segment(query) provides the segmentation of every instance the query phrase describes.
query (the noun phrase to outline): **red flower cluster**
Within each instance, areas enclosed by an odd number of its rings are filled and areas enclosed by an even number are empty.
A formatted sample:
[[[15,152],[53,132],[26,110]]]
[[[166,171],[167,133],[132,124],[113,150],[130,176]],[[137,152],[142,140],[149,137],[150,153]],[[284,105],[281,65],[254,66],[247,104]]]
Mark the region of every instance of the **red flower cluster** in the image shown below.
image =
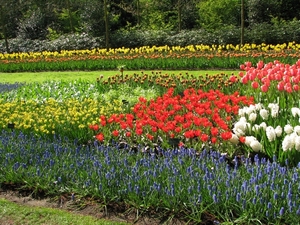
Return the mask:
[[[138,102],[134,105],[132,114],[114,114],[107,118],[100,116],[100,123],[102,127],[111,126],[111,135],[116,137],[122,133],[126,137],[131,138],[132,135],[141,136],[150,141],[155,141],[156,137],[172,138],[176,137],[181,139],[180,146],[187,145],[184,140],[189,140],[189,143],[193,144],[190,140],[204,143],[209,142],[214,144],[220,141],[229,140],[231,137],[231,124],[232,126],[231,116],[237,115],[240,106],[253,104],[253,98],[241,96],[236,92],[231,95],[226,95],[218,90],[212,90],[205,92],[201,90],[187,89],[183,92],[183,96],[179,95],[173,96],[174,89],[170,88],[164,95],[153,100],[148,101],[144,98],[140,97]],[[102,135],[95,137],[100,141],[104,140]]]

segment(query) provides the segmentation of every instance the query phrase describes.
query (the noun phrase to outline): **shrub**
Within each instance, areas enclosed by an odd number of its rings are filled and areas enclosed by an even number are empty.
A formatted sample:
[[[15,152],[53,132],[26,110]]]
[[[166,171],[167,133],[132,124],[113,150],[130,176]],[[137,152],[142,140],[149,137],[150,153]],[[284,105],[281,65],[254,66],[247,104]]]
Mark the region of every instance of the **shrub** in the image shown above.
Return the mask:
[[[240,27],[231,26],[227,26],[213,31],[208,31],[204,29],[192,30],[184,30],[178,33],[173,31],[159,30],[140,30],[133,28],[129,30],[121,29],[110,34],[109,47],[114,48],[125,47],[132,48],[144,46],[182,46],[202,44],[208,45],[229,44],[233,44],[235,45],[240,43]],[[11,52],[28,52],[48,50],[51,51],[101,48],[105,48],[105,36],[94,37],[86,33],[81,34],[71,34],[63,35],[54,40],[30,40],[23,36],[19,38],[9,40],[9,44]],[[263,23],[257,24],[245,29],[245,34],[244,39],[245,43],[261,44],[259,43],[274,44],[292,42],[300,43],[300,20],[284,21],[277,21],[275,18],[272,23]],[[6,52],[5,42],[1,39],[0,44],[0,52]]]

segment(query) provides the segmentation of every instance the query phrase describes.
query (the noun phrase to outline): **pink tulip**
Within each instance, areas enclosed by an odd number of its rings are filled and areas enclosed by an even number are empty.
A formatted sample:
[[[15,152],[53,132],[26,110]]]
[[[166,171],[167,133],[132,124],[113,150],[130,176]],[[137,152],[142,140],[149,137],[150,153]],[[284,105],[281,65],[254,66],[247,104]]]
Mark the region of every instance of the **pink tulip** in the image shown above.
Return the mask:
[[[281,73],[277,73],[276,75],[275,73],[275,80],[279,81],[282,80],[282,74]]]
[[[279,91],[283,91],[284,89],[284,82],[282,81],[278,83],[277,88]]]
[[[290,77],[286,75],[284,77],[283,75],[283,80],[285,83],[289,83],[290,81]]]
[[[241,80],[243,84],[247,84],[248,82],[248,76],[246,75],[244,76],[243,76]]]
[[[257,64],[257,68],[260,69],[262,69],[264,66],[264,62],[263,61],[259,61]]]
[[[244,76],[244,73],[243,72],[239,72],[239,76],[242,77]]]
[[[294,85],[293,86],[294,91],[299,91],[299,86],[296,84]]]
[[[294,77],[293,76],[291,80],[294,84],[298,84],[299,82],[299,76],[295,76]]]
[[[252,88],[257,89],[259,87],[259,83],[257,81],[253,81],[251,85],[252,85]]]
[[[248,76],[250,81],[254,81],[256,77],[256,73],[254,72],[253,72],[248,75],[250,76]]]
[[[236,76],[232,75],[233,76],[230,76],[229,80],[234,83],[236,83],[238,80]]]
[[[245,62],[246,67],[250,68],[252,65],[253,64],[249,61],[247,62]]]
[[[292,86],[291,83],[286,83],[284,86],[284,90],[289,93],[291,93],[293,89],[292,90]]]
[[[261,91],[263,92],[267,92],[269,87],[268,86],[264,84],[264,85],[261,86]]]
[[[270,86],[270,80],[266,77],[265,77],[261,79],[262,83],[266,85],[266,86]]]

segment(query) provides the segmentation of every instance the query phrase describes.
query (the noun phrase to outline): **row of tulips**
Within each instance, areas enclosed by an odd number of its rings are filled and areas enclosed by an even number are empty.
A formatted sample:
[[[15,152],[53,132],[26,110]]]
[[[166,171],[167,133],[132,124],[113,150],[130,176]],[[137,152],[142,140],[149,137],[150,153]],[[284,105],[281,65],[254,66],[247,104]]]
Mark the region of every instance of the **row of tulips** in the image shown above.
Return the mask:
[[[145,46],[137,48],[124,48],[126,47],[111,49],[96,49],[88,50],[90,49],[82,50],[62,50],[59,52],[55,51],[55,52],[46,51],[40,52],[31,52],[9,53],[0,53],[0,60],[20,60],[41,59],[62,58],[66,58],[76,56],[89,56],[93,57],[102,56],[117,56],[115,57],[131,55],[137,56],[138,53],[143,56],[150,55],[154,53],[162,53],[166,54],[175,53],[185,53],[192,52],[196,53],[207,52],[217,52],[219,53],[224,52],[233,51],[237,53],[241,52],[243,53],[251,51],[252,52],[273,52],[271,51],[278,52],[286,51],[289,52],[297,52],[300,48],[300,44],[296,44],[294,41],[289,43],[279,44],[275,45],[263,43],[259,45],[255,44],[233,45],[232,44],[212,45],[192,45],[181,47],[183,46]]]
[[[235,46],[229,45],[209,46],[201,45],[181,47],[177,46],[170,47],[168,46],[154,47],[145,46],[140,48],[130,49],[125,48],[113,49],[73,50],[75,51],[47,52],[22,53],[0,54],[0,72],[6,72],[31,71],[42,71],[49,70],[53,71],[72,70],[111,70],[116,68],[120,65],[125,65],[128,70],[153,69],[202,69],[213,68],[234,69],[247,60],[255,63],[261,60],[271,61],[278,59],[285,63],[292,64],[296,62],[299,58],[299,45],[294,43],[288,43],[288,44],[268,45],[263,44],[259,45],[248,44],[241,46],[239,45]]]

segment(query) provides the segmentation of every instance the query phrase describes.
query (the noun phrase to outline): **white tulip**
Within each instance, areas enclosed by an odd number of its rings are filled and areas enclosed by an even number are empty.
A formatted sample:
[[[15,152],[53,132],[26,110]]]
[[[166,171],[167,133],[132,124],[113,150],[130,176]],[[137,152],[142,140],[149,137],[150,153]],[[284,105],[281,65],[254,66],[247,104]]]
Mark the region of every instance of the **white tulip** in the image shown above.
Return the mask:
[[[291,135],[286,135],[284,138],[284,139],[282,143],[282,147],[283,151],[293,150],[291,149],[294,147],[294,143],[291,137]]]
[[[246,108],[246,114],[249,115],[254,112],[256,111],[255,105],[250,105],[250,106]]]
[[[258,140],[254,140],[250,143],[250,147],[251,147],[253,151],[258,152],[262,150],[262,146],[260,142]]]
[[[294,142],[295,144],[295,149],[298,151],[300,151],[300,136],[297,135],[295,138]]]
[[[293,131],[293,127],[289,124],[288,124],[284,126],[284,132],[287,134],[291,134]]]
[[[265,131],[267,126],[268,125],[264,122],[262,122],[259,126]]]
[[[238,144],[239,142],[239,138],[236,134],[232,134],[232,136],[230,140],[229,141],[234,144]]]
[[[261,109],[259,112],[259,113],[263,120],[267,120],[269,116],[269,112],[265,109]]]
[[[279,105],[274,103],[270,103],[268,106],[271,110],[271,115],[273,118],[278,116],[279,110]]]
[[[244,109],[245,107],[241,108],[240,108],[238,112],[238,115],[241,116],[245,116],[246,113]]]
[[[282,127],[281,126],[277,126],[275,129],[276,136],[279,137],[282,135]]]
[[[256,137],[252,136],[246,136],[245,139],[245,144],[248,146],[250,146],[251,142],[256,141],[257,141]]]
[[[249,114],[249,119],[252,123],[253,122],[256,120],[257,116],[257,114],[253,112]]]
[[[258,132],[259,131],[261,127],[257,124],[254,124],[252,128],[253,133],[254,132]]]
[[[268,126],[266,129],[266,133],[267,137],[270,142],[274,141],[276,139],[276,135],[275,130],[272,126]]]
[[[262,109],[263,109],[263,105],[261,103],[257,103],[256,105],[255,103],[255,107],[256,111],[258,111]]]
[[[291,108],[292,115],[295,117],[298,116],[300,116],[300,109],[295,107]]]
[[[298,125],[294,127],[294,132],[298,135],[300,135],[300,126]]]

